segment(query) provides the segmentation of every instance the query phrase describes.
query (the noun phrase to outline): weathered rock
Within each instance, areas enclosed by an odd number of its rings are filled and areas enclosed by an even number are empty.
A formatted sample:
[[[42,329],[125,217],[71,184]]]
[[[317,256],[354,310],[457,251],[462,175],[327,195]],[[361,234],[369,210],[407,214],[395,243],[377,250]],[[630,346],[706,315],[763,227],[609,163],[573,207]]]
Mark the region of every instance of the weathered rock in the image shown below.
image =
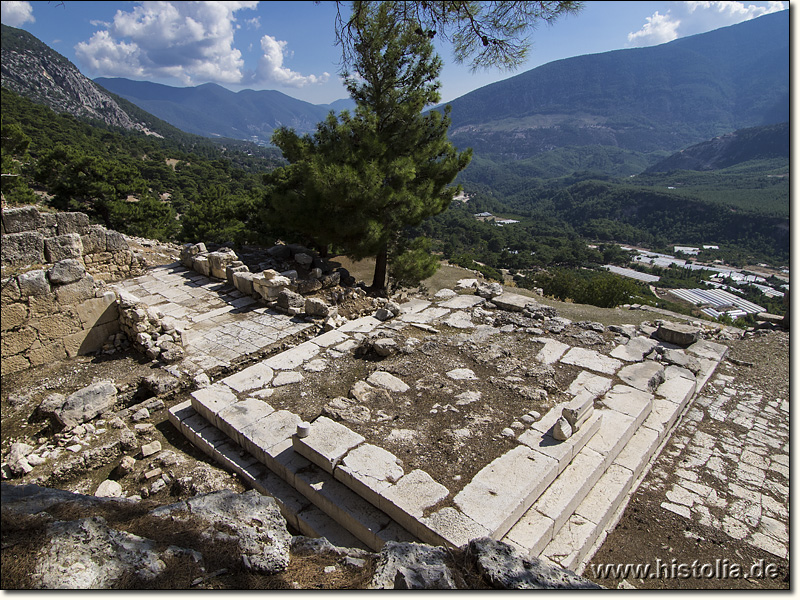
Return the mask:
[[[378,338],[372,342],[372,347],[378,356],[387,357],[396,352],[397,352],[398,346],[397,342],[391,338]]]
[[[700,362],[694,357],[687,354],[681,350],[673,349],[664,349],[661,355],[662,362],[668,365],[673,365],[685,368],[689,370],[695,375],[699,373],[702,368]]]
[[[82,257],[83,251],[82,241],[80,235],[76,233],[71,233],[50,238],[45,239],[44,246],[45,258],[47,262],[54,263],[64,259],[78,259]]]
[[[16,442],[11,445],[6,461],[11,472],[17,475],[24,475],[31,472],[33,467],[27,460],[27,456],[33,452],[33,447],[24,443]]]
[[[494,282],[481,282],[477,285],[476,294],[479,296],[488,299],[492,299],[503,294],[503,288],[501,284]]]
[[[373,387],[364,381],[356,381],[350,389],[350,396],[362,404],[369,404],[382,403],[387,405],[392,402],[391,396],[387,390]]]
[[[366,407],[358,404],[352,400],[342,397],[338,397],[327,403],[323,408],[323,415],[335,420],[358,424],[364,424],[369,422],[371,418],[370,410]]]
[[[122,493],[122,487],[118,482],[111,480],[103,480],[95,492],[95,496],[100,497],[121,497]]]
[[[315,298],[306,298],[305,300],[304,309],[306,314],[313,317],[326,317],[330,314],[331,307],[322,300]]]
[[[687,347],[696,342],[700,337],[700,328],[688,325],[668,322],[662,322],[659,326],[654,335],[662,341],[683,347]]]
[[[105,381],[90,385],[70,395],[59,409],[54,411],[55,416],[65,427],[70,428],[91,420],[111,408],[117,402],[117,389],[111,382]]]
[[[602,586],[578,576],[571,571],[563,569],[533,557],[524,557],[520,551],[503,542],[497,541],[487,537],[472,539],[467,548],[468,555],[474,562],[479,573],[496,589],[603,589]]]
[[[87,214],[79,212],[60,212],[55,215],[57,227],[57,232],[59,236],[69,234],[86,234],[89,230],[89,219]]]
[[[43,270],[33,270],[19,275],[17,278],[22,297],[35,296],[41,296],[50,293],[51,289]]]
[[[456,589],[455,582],[452,573],[447,565],[448,553],[444,548],[405,542],[397,542],[389,541],[383,547],[379,555],[372,580],[369,585],[369,589]]]
[[[553,438],[560,441],[565,441],[571,437],[574,432],[569,422],[562,416],[557,420],[552,429]]]
[[[162,373],[155,373],[142,378],[141,383],[143,386],[153,394],[157,396],[177,389],[180,385],[180,379],[170,374],[161,372]]]
[[[4,234],[2,237],[2,264],[15,266],[40,264],[45,262],[44,245],[45,244],[44,237],[41,233],[34,231],[26,231],[24,232]]]
[[[277,303],[278,307],[286,311],[291,310],[302,312],[305,308],[305,300],[303,296],[297,293],[287,289],[282,289],[277,296]]]

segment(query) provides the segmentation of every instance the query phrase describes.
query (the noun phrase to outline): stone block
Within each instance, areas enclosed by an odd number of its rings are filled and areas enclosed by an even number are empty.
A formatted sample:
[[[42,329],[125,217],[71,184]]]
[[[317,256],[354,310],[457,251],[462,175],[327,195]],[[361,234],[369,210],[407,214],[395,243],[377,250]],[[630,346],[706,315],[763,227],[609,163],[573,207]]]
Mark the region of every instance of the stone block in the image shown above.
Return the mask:
[[[602,401],[605,406],[620,413],[635,417],[635,425],[637,426],[641,424],[650,412],[652,405],[653,395],[638,389],[622,385],[616,385],[607,393],[603,396]]]
[[[238,256],[231,250],[226,248],[218,251],[208,253],[207,257],[209,264],[209,270],[211,276],[218,279],[227,280],[226,268],[232,263],[238,260]]]
[[[493,461],[479,472],[454,498],[455,505],[469,517],[490,531],[490,536],[495,539],[502,538],[557,476],[559,465],[556,460],[525,446],[518,446]]]
[[[559,472],[563,470],[566,466],[599,430],[602,424],[603,415],[596,411],[581,428],[565,441],[560,441],[553,436],[552,427],[543,434],[535,429],[530,429],[523,433],[519,438],[520,443],[524,444],[530,448],[557,462]]]
[[[395,455],[383,449],[370,444],[362,444],[348,453],[333,472],[335,478],[376,506],[380,506],[380,493],[384,490],[397,482],[404,474],[402,463]]]
[[[295,485],[296,474],[304,470],[312,467],[316,468],[313,464],[304,457],[294,451],[292,443],[292,437],[288,438],[269,449],[266,455],[265,464],[274,472],[293,486]],[[296,429],[297,425],[301,421],[298,416],[293,429]]]
[[[30,327],[26,327],[13,331],[4,332],[0,341],[1,355],[4,360],[11,356],[24,353],[31,348],[38,339],[37,331]]]
[[[592,450],[583,448],[545,491],[534,504],[533,508],[543,515],[553,520],[554,531],[558,531],[582,501],[604,472],[603,465],[605,457]]]
[[[244,447],[268,467],[283,477],[285,473],[285,467],[276,465],[276,458],[287,449],[292,449],[291,436],[296,432],[297,426],[301,421],[299,416],[289,411],[283,410],[276,410],[261,419],[257,422],[246,425],[240,431]],[[291,479],[292,475],[287,477],[287,481]],[[302,464],[307,464],[305,458]]]
[[[505,292],[500,295],[494,297],[490,300],[499,308],[505,310],[516,312],[522,312],[528,304],[537,304],[532,298],[514,293]]]
[[[630,470],[633,474],[633,479],[636,480],[642,473],[657,449],[659,444],[664,437],[658,432],[645,425],[639,428],[625,447],[619,454],[613,463]]]
[[[254,294],[253,280],[254,274],[248,271],[241,270],[233,273],[232,278],[234,287],[244,294],[251,296]]]
[[[110,336],[120,332],[119,321],[113,321],[98,326],[87,328],[63,338],[63,342],[65,350],[68,356],[71,357],[93,353],[101,349]]]
[[[345,548],[361,548],[366,550],[370,549],[343,527],[334,521],[323,511],[312,504],[298,513],[297,518],[299,531],[304,535],[311,538],[324,538],[331,542],[334,546]]]
[[[337,330],[331,330],[315,337],[309,341],[323,348],[325,348],[339,344],[349,339],[347,335]]]
[[[411,534],[420,537],[425,535],[426,528],[420,526],[419,520],[423,517],[425,511],[445,499],[449,494],[449,489],[437,482],[427,473],[421,470],[414,470],[403,476],[395,485],[384,489],[381,493],[381,501],[380,508],[393,519],[408,530]]]
[[[4,357],[0,363],[0,373],[3,376],[9,375],[26,369],[30,367],[30,362],[25,356],[19,355],[14,355],[16,356]]]
[[[629,365],[621,369],[617,375],[622,381],[631,386],[644,392],[654,392],[664,381],[664,366],[657,362],[648,360],[643,362]]]
[[[381,324],[381,321],[371,316],[366,316],[347,322],[337,330],[343,333],[368,333],[372,331]]]
[[[616,464],[612,464],[603,475],[578,507],[575,514],[596,524],[601,532],[605,530],[614,514],[622,504],[631,488],[633,481],[633,472],[626,468]]]
[[[581,558],[598,536],[598,525],[579,515],[573,515],[545,548],[542,553],[543,556],[567,569],[574,571],[579,567]]]
[[[634,434],[638,426],[634,417],[609,409],[599,409],[594,412],[603,415],[602,424],[591,440],[587,442],[586,447],[604,456],[604,465],[608,466],[625,446]]]
[[[562,363],[576,366],[593,371],[609,375],[613,375],[619,370],[623,363],[616,359],[604,355],[596,351],[578,347],[573,347],[561,359]]]
[[[191,393],[192,399],[192,405],[196,411],[209,421],[214,427],[219,427],[218,415],[224,408],[238,401],[236,397],[227,386],[218,383],[195,391]]]
[[[34,270],[18,275],[17,279],[20,290],[20,293],[23,298],[34,296],[35,297],[50,295],[51,291],[50,285],[43,270]]]
[[[421,536],[431,544],[447,546],[454,548],[460,548],[473,539],[488,536],[489,531],[461,512],[451,507],[445,507],[420,520],[420,524],[428,530]]]
[[[296,473],[295,484],[296,489],[373,550],[379,550],[383,543],[378,537],[378,533],[389,524],[391,518],[332,477],[329,473],[313,465]]]
[[[222,380],[223,383],[237,392],[245,392],[251,390],[266,388],[270,383],[274,375],[274,371],[263,362],[250,366]]]
[[[2,278],[0,296],[3,304],[17,301],[21,299],[22,297],[18,281],[16,277]]]
[[[568,345],[553,339],[547,339],[535,359],[544,364],[552,364],[558,361],[570,347]]]
[[[409,390],[411,388],[407,384],[398,378],[384,371],[376,371],[366,379],[369,384],[383,388],[391,392],[403,393]]]
[[[690,346],[686,351],[699,357],[719,362],[724,358],[728,351],[728,347],[724,345],[706,340],[700,340]]]
[[[4,301],[0,307],[0,327],[3,332],[21,327],[27,322],[29,311],[27,305],[20,303],[7,303]]]
[[[81,235],[86,234],[89,230],[89,219],[87,214],[78,212],[60,212],[55,214],[58,236],[69,234],[77,234]]]
[[[80,235],[76,233],[61,235],[45,239],[44,246],[44,253],[46,261],[50,263],[55,263],[64,259],[78,259],[82,258],[83,252],[83,247]]]
[[[683,409],[681,405],[672,402],[663,398],[658,397],[653,400],[651,412],[643,422],[643,426],[648,427],[659,433],[659,440],[663,439],[671,430]]]
[[[658,328],[655,335],[658,339],[668,343],[683,347],[687,347],[693,344],[700,339],[701,330],[697,327],[679,323],[663,322]]]
[[[64,259],[54,264],[47,272],[48,279],[52,285],[62,285],[71,283],[79,280],[85,276],[86,270],[82,261],[78,259]]]
[[[98,254],[107,252],[106,239],[106,229],[100,225],[90,225],[88,231],[80,236],[82,244],[84,256]]]
[[[586,422],[593,412],[595,395],[587,391],[583,391],[577,395],[570,401],[566,405],[562,410],[562,415],[570,425],[573,431],[577,431]]]
[[[452,310],[461,310],[471,308],[480,304],[485,303],[485,299],[478,296],[470,295],[457,295],[439,303],[438,306],[444,308]]]
[[[230,404],[219,412],[218,417],[220,425],[219,428],[227,435],[245,448],[245,439],[242,432],[251,426],[257,428],[261,420],[274,412],[274,408],[265,402],[261,400],[253,398],[249,398],[244,400]]]
[[[320,347],[309,341],[269,358],[263,363],[267,366],[275,370],[290,370],[294,369],[315,356],[320,352]]]
[[[208,257],[207,255],[196,255],[193,259],[192,265],[192,269],[202,275],[208,277],[210,276],[210,267]]]
[[[95,283],[94,279],[91,275],[87,275],[82,278],[71,283],[54,287],[54,291],[58,302],[62,305],[74,305],[95,297]]]
[[[609,355],[626,362],[641,362],[658,344],[657,340],[640,336],[630,339],[626,344],[618,346]]]
[[[16,266],[41,264],[45,262],[45,238],[41,233],[34,231],[4,234],[1,241],[2,247],[2,264],[7,265]]]
[[[313,423],[309,435],[302,438],[296,437],[292,439],[294,450],[327,472],[332,474],[336,466],[348,452],[365,441],[364,437],[354,432],[345,426],[321,415]]]
[[[82,324],[86,327],[99,326],[119,320],[119,312],[117,307],[115,295],[112,293],[107,293],[99,298],[91,298],[77,305],[76,309]]]
[[[543,550],[552,539],[554,534],[554,521],[538,512],[535,508],[530,508],[522,517],[509,531],[501,541],[505,542],[517,547],[526,552],[531,556],[539,556]]]
[[[680,376],[669,378],[656,389],[656,396],[664,398],[678,405],[682,408],[686,406],[695,393],[697,385],[693,377],[691,380]]]
[[[43,343],[62,339],[69,335],[77,333],[84,329],[80,319],[75,315],[73,311],[66,311],[57,313],[31,321],[30,325],[38,331],[39,340]]]
[[[34,206],[26,206],[25,207],[9,208],[2,210],[2,216],[3,230],[5,234],[13,234],[23,232],[34,231],[38,228],[39,222],[39,212]]]
[[[127,240],[123,234],[119,232],[111,230],[106,230],[106,251],[116,254],[129,250],[129,246]]]

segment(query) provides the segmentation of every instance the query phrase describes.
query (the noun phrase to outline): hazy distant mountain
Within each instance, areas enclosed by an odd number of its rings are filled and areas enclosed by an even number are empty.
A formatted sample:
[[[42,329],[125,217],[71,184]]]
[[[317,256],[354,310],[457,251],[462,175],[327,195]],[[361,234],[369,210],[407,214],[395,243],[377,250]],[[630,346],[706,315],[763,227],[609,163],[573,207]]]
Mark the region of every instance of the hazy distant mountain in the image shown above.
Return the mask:
[[[354,105],[351,100],[341,100],[331,105],[316,105],[296,99],[277,91],[265,90],[261,91],[245,90],[236,93],[216,84],[209,83],[194,87],[183,88],[121,78],[96,78],[95,82],[160,118],[187,132],[210,137],[224,137],[268,143],[273,131],[284,124],[302,133],[313,131],[317,123],[323,120],[332,109],[337,112]]]
[[[70,61],[24,30],[2,25],[2,59],[0,63],[2,78],[2,87],[7,88],[37,103],[45,105],[57,112],[100,121],[108,125],[136,130],[153,135],[169,135],[173,128],[148,114],[129,102],[115,96],[85,77]]]
[[[789,123],[779,124],[741,130],[700,143],[672,155],[647,169],[647,173],[668,172],[678,170],[703,171],[721,169],[754,160],[779,158],[789,160],[790,156],[790,130]]]
[[[556,61],[464,95],[450,103],[452,107],[451,138],[460,146],[472,146],[479,155],[508,158],[522,158],[566,146],[612,146],[640,152],[674,151],[734,130],[789,121],[789,92],[790,22],[788,9],[729,27],[648,48],[628,49]]]

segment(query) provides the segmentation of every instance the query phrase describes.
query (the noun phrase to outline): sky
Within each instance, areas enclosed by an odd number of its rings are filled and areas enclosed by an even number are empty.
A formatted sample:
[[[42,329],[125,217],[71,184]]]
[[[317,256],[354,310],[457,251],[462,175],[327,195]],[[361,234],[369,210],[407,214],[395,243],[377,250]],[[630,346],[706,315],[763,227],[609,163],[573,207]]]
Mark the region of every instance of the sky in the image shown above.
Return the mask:
[[[339,75],[341,51],[335,44],[336,2],[231,1],[207,2],[169,1],[2,1],[2,23],[26,30],[73,62],[86,77],[122,77],[184,87],[214,82],[236,92],[243,89],[275,90],[314,104],[326,104],[348,96]],[[455,63],[449,46],[436,39],[437,49],[446,64],[440,76],[442,101],[447,102],[486,85],[560,59],[627,48],[650,46],[724,27],[790,7],[788,2],[687,1],[683,2],[615,1],[586,1],[581,12],[561,18],[552,25],[540,25],[531,35],[532,46],[527,62],[514,71],[485,69],[474,72],[468,66]]]

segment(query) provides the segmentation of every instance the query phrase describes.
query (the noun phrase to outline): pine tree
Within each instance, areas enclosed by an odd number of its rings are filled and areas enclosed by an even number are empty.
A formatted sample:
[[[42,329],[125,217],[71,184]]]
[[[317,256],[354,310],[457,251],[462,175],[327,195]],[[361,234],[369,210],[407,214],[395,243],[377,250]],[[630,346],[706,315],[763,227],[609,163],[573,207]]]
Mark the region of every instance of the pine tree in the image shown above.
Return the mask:
[[[449,110],[422,112],[440,101],[438,77],[443,62],[435,54],[429,37],[411,23],[397,19],[389,4],[383,3],[362,14],[353,69],[346,79],[347,87],[357,106],[354,113],[330,114],[313,135],[299,137],[291,130],[281,127],[272,138],[290,164],[267,177],[273,188],[270,199],[271,208],[288,228],[303,235],[320,250],[332,245],[356,260],[375,256],[376,264],[372,288],[385,289],[390,261],[401,263],[405,281],[413,271],[413,256],[419,256],[420,243],[405,244],[404,231],[447,209],[460,188],[449,185],[471,159],[471,151],[459,152],[448,142]],[[430,260],[420,261],[419,276],[429,273]]]

